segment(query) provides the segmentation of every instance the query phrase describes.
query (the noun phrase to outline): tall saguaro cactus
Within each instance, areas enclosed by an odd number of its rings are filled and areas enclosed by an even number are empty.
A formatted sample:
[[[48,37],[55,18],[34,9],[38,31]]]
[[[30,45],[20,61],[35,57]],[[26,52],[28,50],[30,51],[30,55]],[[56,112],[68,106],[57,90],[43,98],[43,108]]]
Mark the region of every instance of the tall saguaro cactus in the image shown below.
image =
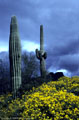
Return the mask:
[[[14,16],[11,18],[10,31],[9,46],[9,56],[10,66],[10,70],[11,84],[11,90],[14,94],[15,96],[16,94],[16,93],[21,84],[21,46],[18,30],[18,28],[16,16]]]
[[[36,56],[40,61],[40,72],[42,77],[45,77],[47,72],[46,71],[45,59],[47,58],[47,54],[44,50],[44,45],[43,32],[43,25],[40,25],[40,50],[36,49]]]

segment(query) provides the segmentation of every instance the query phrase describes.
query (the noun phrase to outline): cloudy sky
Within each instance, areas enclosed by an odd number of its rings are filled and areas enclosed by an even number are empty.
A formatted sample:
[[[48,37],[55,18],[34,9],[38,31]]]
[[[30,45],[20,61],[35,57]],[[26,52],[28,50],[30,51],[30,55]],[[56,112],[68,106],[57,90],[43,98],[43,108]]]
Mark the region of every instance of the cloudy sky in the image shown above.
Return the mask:
[[[66,75],[70,76],[79,75],[79,0],[0,0],[0,51],[6,51],[8,50],[9,36],[10,28],[10,24],[11,16],[16,15],[18,21],[20,37],[22,46],[22,50],[27,50],[28,52],[35,51],[36,48],[39,48],[40,37],[40,25],[43,24],[44,31],[44,35],[45,49],[47,51],[48,57],[46,61],[47,63],[47,67],[49,71],[53,71],[54,72],[59,71],[63,71]]]

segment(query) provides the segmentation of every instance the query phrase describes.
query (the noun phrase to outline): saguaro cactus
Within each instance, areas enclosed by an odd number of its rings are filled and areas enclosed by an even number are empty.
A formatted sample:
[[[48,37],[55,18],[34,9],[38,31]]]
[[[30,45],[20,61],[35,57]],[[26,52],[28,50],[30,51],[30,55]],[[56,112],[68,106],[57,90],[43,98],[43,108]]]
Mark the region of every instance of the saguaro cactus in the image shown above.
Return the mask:
[[[16,93],[21,84],[21,46],[18,30],[18,28],[16,16],[14,16],[11,18],[10,31],[9,46],[9,56],[10,66],[10,70],[11,84],[11,90],[14,94],[15,96],[16,94]]]
[[[41,25],[40,28],[40,50],[36,49],[36,56],[40,61],[40,72],[42,77],[45,77],[47,72],[46,71],[45,59],[47,58],[47,54],[44,50],[44,45],[43,32],[43,25]]]

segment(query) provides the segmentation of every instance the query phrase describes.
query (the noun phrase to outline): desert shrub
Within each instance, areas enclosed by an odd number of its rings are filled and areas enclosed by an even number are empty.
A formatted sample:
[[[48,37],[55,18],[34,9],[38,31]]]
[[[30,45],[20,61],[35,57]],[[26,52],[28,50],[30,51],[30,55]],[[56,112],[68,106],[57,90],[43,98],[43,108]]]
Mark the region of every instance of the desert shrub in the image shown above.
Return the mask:
[[[27,52],[24,52],[22,55],[22,84],[25,84],[30,82],[30,78],[35,77],[39,76],[38,75],[39,69],[38,70],[39,66],[38,63],[36,59],[36,57],[33,53],[29,53],[29,54],[28,56]]]
[[[27,91],[23,94],[21,99],[19,98],[18,98],[14,100],[9,100],[10,98],[8,99],[9,96],[7,94],[7,98],[6,96],[1,96],[0,99],[0,103],[2,103],[1,108],[0,114],[4,115],[3,117],[7,116],[7,117],[12,119],[12,117],[21,117],[27,119],[27,118],[37,120],[43,120],[41,119],[48,120],[46,119],[55,120],[78,120],[79,116],[79,95],[78,97],[75,93],[71,93],[71,90],[74,90],[75,87],[75,85],[77,90],[79,88],[78,84],[79,80],[79,77],[75,78],[62,77],[57,81],[51,81],[47,83],[44,82],[43,84],[36,88],[37,87],[32,87],[32,88],[29,92]],[[6,101],[5,102],[6,97],[8,101],[7,103],[8,103],[7,107],[4,105]],[[18,118],[19,120],[21,119],[19,118]]]

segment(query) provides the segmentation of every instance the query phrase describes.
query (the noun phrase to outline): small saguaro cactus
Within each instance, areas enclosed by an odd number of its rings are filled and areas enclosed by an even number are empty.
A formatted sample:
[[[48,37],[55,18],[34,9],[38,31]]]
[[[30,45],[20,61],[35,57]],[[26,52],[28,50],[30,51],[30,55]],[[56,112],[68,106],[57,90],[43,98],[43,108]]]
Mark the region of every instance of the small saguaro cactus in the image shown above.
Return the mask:
[[[44,45],[43,32],[43,25],[40,25],[40,50],[36,49],[36,56],[40,61],[40,69],[41,77],[45,77],[47,72],[46,70],[45,59],[47,58],[47,54],[44,50]]]
[[[11,19],[10,30],[9,45],[9,54],[10,68],[10,75],[11,81],[10,79],[11,85],[11,91],[16,98],[16,94],[18,89],[21,85],[21,46],[18,30],[18,28],[16,16],[13,16]]]

